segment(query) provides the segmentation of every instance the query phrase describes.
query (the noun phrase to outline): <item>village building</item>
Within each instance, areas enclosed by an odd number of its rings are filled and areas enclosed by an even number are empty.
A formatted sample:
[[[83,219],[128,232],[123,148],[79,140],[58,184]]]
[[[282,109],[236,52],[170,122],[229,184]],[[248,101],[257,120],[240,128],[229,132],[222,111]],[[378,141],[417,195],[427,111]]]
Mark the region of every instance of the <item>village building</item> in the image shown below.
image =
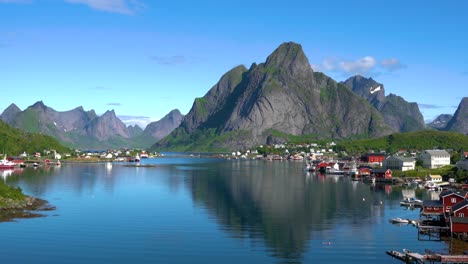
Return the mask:
[[[393,156],[386,159],[382,162],[382,166],[384,169],[397,170],[403,171],[414,170],[416,162],[414,158],[402,157],[397,156]]]
[[[446,190],[441,192],[439,196],[442,202],[443,206],[443,212],[448,215],[451,211],[452,207],[466,199],[467,193],[468,192],[455,192],[451,190]]]
[[[373,164],[377,164],[382,165],[382,163],[385,159],[385,155],[384,154],[376,153],[370,153],[366,155],[361,157],[361,161],[367,163]]]
[[[463,201],[458,203],[458,204],[452,206],[452,211],[450,219],[450,228],[452,233],[468,233],[468,200],[464,199]]]
[[[464,170],[468,170],[468,159],[464,159],[459,161],[456,163],[458,169]]]
[[[442,181],[442,176],[440,175],[429,175],[425,177],[426,181],[428,181],[436,183],[441,183]]]
[[[439,168],[448,165],[450,165],[450,155],[447,151],[443,150],[426,150],[421,153],[419,157],[422,161],[423,165],[422,166],[426,168],[434,169],[435,168]]]

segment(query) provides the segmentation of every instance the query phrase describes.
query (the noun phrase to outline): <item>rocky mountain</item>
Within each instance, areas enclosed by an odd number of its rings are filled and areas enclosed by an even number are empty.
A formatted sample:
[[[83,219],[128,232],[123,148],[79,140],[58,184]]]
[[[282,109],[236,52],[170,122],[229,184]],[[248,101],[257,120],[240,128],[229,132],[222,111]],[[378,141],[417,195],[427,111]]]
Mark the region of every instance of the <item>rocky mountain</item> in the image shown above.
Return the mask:
[[[356,93],[363,97],[368,101],[376,108],[380,111],[385,101],[385,92],[384,85],[377,82],[371,78],[367,78],[357,75],[350,78],[342,83],[348,87]]]
[[[171,133],[175,129],[180,125],[184,116],[180,112],[178,109],[174,109],[168,113],[168,114],[158,121],[148,124],[142,134],[147,135],[157,141],[165,137]]]
[[[441,114],[435,119],[431,122],[426,125],[429,127],[431,127],[436,129],[443,130],[446,126],[450,120],[453,116],[454,115],[448,114]]]
[[[116,116],[114,110],[108,111],[99,117],[94,110],[86,111],[81,106],[71,110],[61,112],[53,109],[47,106],[40,100],[22,112],[15,104],[10,105],[2,114],[0,118],[5,122],[13,127],[29,132],[49,135],[57,139],[64,145],[75,148],[100,149],[128,147],[149,147],[154,141],[145,145],[141,145],[139,141],[132,140],[141,135],[143,130],[136,126],[126,127],[124,123]]]
[[[116,116],[114,110],[110,110],[112,111],[107,111],[102,115],[91,120],[89,122],[85,127],[86,135],[90,137],[93,137],[101,141],[104,140],[115,137],[130,138],[130,133],[128,129],[124,123]]]
[[[129,136],[132,137],[138,136],[142,134],[143,133],[143,129],[139,126],[135,124],[136,125],[130,125],[126,128],[128,128]]]
[[[9,123],[14,120],[17,114],[21,112],[21,109],[15,104],[11,104],[10,106],[6,108],[0,116],[0,120],[2,120],[6,123]]]
[[[200,148],[225,149],[247,148],[259,144],[286,141],[289,135],[297,136],[312,135],[318,138],[346,138],[375,137],[390,133],[391,129],[385,125],[382,115],[363,98],[344,85],[336,82],[322,73],[314,73],[300,45],[292,42],[281,44],[267,59],[265,63],[251,65],[249,69],[239,66],[224,74],[220,80],[204,97],[196,99],[190,111],[185,117],[178,129],[156,144],[153,148],[169,148],[183,150]]]
[[[454,115],[453,116],[450,120],[445,128],[445,130],[459,132],[464,134],[468,134],[468,97],[464,97],[461,101]]]
[[[417,103],[409,103],[401,97],[394,94],[385,95],[384,85],[377,82],[371,78],[366,78],[358,75],[350,78],[342,83],[364,98],[376,108],[382,114],[386,124],[390,126],[395,132],[405,132],[416,131],[425,129],[425,125],[424,120]]]

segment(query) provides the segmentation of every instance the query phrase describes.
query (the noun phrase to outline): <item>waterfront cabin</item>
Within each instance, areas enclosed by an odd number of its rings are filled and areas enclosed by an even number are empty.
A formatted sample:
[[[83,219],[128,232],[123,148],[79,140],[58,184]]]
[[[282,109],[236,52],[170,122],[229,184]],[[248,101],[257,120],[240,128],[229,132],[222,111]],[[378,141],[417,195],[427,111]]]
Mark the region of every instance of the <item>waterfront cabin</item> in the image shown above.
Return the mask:
[[[441,192],[439,196],[441,201],[442,201],[443,207],[443,212],[447,214],[450,214],[452,207],[466,199],[464,197],[468,194],[465,192],[455,192],[451,190],[446,190]]]
[[[450,224],[451,232],[454,233],[468,233],[468,199],[464,199],[464,200],[455,205],[452,206],[451,211]]]
[[[452,233],[468,233],[468,217],[450,217],[450,229]]]
[[[358,174],[361,176],[370,176],[371,173],[371,169],[367,167],[359,167],[358,170]]]
[[[443,216],[444,209],[443,204],[441,200],[424,200],[421,212],[421,215],[430,216]]]
[[[392,178],[392,171],[389,169],[374,169],[373,168],[372,173],[376,179],[384,179],[391,180]]]
[[[452,207],[452,212],[451,214],[455,217],[467,217],[468,219],[468,200],[466,199],[461,202],[453,206]]]

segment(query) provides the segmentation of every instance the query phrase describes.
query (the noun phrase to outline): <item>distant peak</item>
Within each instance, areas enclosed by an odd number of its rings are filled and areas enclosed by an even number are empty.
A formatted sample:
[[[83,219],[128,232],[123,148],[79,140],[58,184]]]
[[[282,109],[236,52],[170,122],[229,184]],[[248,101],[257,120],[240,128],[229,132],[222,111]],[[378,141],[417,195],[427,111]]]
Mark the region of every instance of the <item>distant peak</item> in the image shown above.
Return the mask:
[[[40,108],[46,107],[45,106],[42,100],[40,101],[38,101],[32,105],[32,107],[37,108],[41,107]]]
[[[180,109],[174,109],[170,111],[169,114],[174,115],[181,115],[180,111],[178,110]]]
[[[7,110],[14,111],[18,112],[22,110],[15,104],[13,103],[9,105],[6,109]]]

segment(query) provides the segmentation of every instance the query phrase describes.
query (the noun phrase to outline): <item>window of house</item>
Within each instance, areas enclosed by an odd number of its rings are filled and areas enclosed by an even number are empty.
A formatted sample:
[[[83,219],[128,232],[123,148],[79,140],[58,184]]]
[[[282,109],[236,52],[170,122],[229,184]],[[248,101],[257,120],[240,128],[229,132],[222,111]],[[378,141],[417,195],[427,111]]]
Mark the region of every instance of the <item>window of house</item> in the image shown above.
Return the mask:
[[[464,213],[460,213],[459,216],[460,217],[464,217]]]
[[[456,198],[451,198],[451,202],[454,203],[456,203],[456,201],[457,203]]]

